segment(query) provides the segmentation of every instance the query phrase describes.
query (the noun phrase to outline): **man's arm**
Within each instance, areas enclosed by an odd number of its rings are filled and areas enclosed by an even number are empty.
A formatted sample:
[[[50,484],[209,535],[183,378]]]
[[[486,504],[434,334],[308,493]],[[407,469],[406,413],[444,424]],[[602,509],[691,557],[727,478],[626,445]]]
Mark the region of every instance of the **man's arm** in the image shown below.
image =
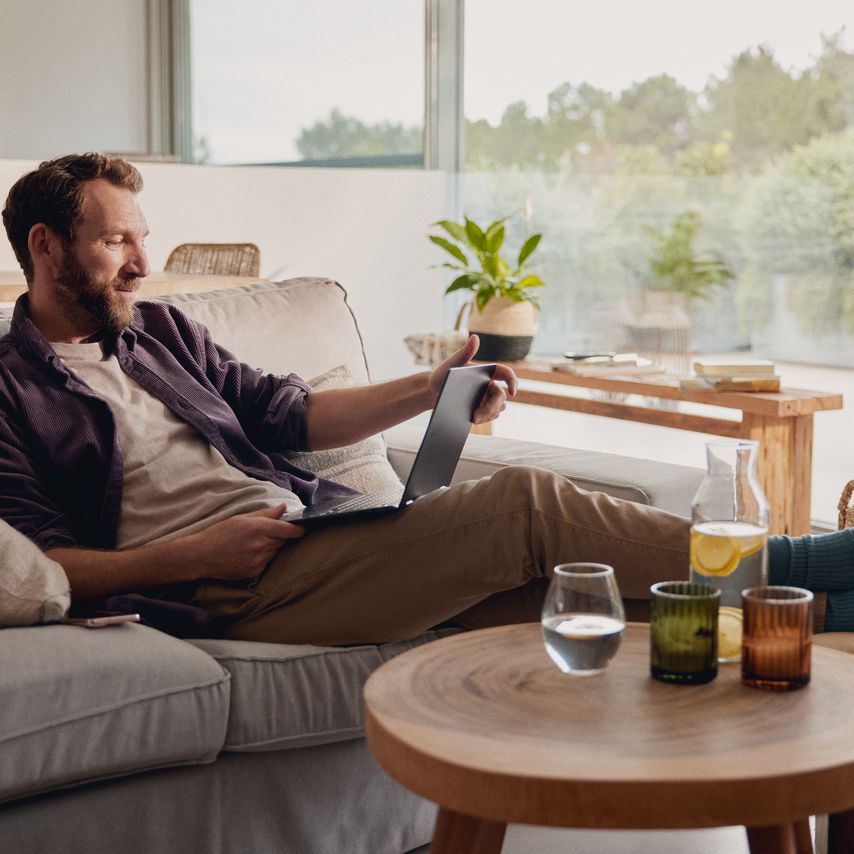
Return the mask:
[[[434,406],[449,368],[468,365],[476,353],[480,341],[474,334],[464,346],[431,372],[424,372],[386,382],[365,386],[315,392],[308,396],[306,404],[307,439],[310,450],[321,450],[351,444],[404,421]],[[495,419],[506,406],[506,399],[515,395],[518,380],[511,369],[499,364],[480,404],[473,414],[473,423],[484,423]]]
[[[280,505],[253,513],[236,515],[199,532],[169,541],[126,550],[111,551],[80,548],[55,548],[46,550],[46,554],[61,565],[68,576],[73,599],[103,598],[111,595],[205,579],[240,580],[256,577],[289,539],[302,536],[305,529],[279,519],[287,507]]]

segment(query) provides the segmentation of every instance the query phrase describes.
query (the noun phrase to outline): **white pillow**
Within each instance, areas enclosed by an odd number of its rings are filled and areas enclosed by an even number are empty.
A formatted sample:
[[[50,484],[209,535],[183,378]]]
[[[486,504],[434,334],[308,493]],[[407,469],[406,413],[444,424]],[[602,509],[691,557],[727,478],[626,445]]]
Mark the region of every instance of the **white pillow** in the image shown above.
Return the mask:
[[[291,454],[288,459],[295,465],[313,472],[323,478],[340,483],[362,492],[400,492],[403,486],[388,460],[385,441],[381,434],[355,444],[335,449],[312,452],[302,452]],[[349,370],[346,365],[340,365],[308,381],[309,385],[316,391],[355,385]]]
[[[60,564],[52,560],[30,540],[5,522],[0,519],[0,628],[63,621],[70,605],[70,589],[68,579]]]

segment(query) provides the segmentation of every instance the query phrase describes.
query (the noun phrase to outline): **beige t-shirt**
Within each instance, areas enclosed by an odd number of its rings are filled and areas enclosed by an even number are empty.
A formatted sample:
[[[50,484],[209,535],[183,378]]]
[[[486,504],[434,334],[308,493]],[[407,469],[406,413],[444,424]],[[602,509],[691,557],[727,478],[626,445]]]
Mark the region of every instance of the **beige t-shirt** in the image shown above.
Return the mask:
[[[295,494],[270,482],[252,478],[235,468],[192,427],[178,418],[160,401],[123,373],[114,354],[105,357],[99,343],[70,344],[52,342],[53,349],[69,368],[107,402],[114,417],[124,464],[123,496],[117,542],[118,548],[129,548],[189,534],[237,514],[250,512],[283,503],[291,510],[303,506]]]

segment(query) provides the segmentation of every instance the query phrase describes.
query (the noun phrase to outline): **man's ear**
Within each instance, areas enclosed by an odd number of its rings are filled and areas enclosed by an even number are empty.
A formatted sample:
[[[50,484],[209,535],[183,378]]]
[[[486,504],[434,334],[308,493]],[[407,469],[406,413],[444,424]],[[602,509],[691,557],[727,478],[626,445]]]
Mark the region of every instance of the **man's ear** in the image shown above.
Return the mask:
[[[43,223],[37,223],[31,227],[28,237],[28,247],[34,267],[47,264],[53,270],[62,262],[62,244],[58,237],[52,229]]]

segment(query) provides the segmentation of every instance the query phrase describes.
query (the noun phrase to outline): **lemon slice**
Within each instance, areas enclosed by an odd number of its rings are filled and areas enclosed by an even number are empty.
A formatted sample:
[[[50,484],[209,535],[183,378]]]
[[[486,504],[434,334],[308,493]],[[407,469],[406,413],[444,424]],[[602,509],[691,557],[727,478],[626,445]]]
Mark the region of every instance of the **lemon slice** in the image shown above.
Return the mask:
[[[701,575],[712,577],[727,576],[737,568],[742,555],[737,541],[731,537],[706,534],[692,531],[690,558],[692,568]]]
[[[760,551],[764,546],[768,537],[764,534],[759,536],[740,538],[739,542],[740,556],[742,558],[752,555]]]
[[[743,615],[741,609],[729,606],[720,606],[718,617],[718,658],[723,659],[738,659],[741,655],[742,637]]]

